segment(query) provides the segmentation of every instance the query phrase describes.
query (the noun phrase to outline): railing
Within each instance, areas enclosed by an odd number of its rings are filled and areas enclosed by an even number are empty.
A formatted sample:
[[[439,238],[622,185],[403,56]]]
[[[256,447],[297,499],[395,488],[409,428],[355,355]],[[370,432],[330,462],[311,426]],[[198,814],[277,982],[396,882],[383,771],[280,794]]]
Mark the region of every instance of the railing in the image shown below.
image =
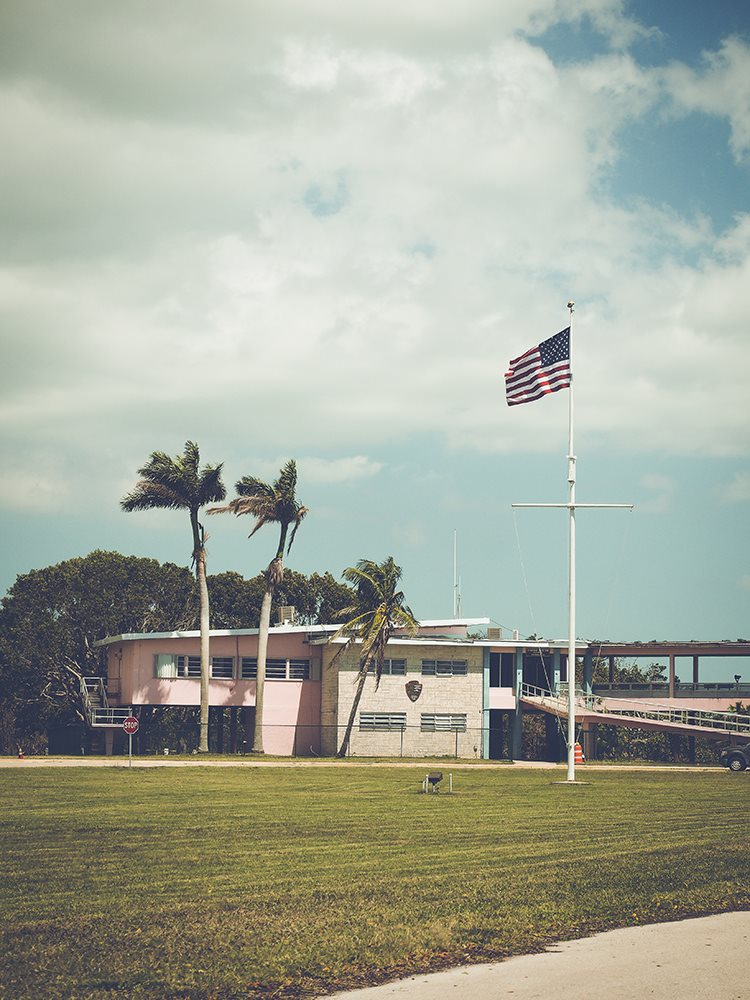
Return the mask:
[[[703,728],[738,734],[750,734],[750,717],[729,712],[709,712],[693,709],[683,709],[657,705],[644,708],[643,703],[617,698],[622,707],[613,708],[610,703],[606,704],[600,696],[577,689],[575,693],[575,706],[581,710],[620,717],[660,722],[665,724]],[[523,683],[521,690],[521,697],[531,698],[543,705],[547,704],[566,714],[568,706],[567,695],[555,694],[545,689]]]
[[[108,706],[106,686],[102,677],[82,677],[81,682],[81,697],[88,724],[92,727],[116,727],[121,726],[123,722],[130,714],[130,708],[112,707]]]
[[[736,697],[738,701],[744,696],[750,696],[750,683],[726,682],[690,682],[676,681],[674,688],[675,696],[695,695],[729,697]],[[603,694],[607,692],[633,691],[646,696],[653,694],[663,694],[669,692],[669,684],[664,682],[604,682],[592,685],[594,693]]]

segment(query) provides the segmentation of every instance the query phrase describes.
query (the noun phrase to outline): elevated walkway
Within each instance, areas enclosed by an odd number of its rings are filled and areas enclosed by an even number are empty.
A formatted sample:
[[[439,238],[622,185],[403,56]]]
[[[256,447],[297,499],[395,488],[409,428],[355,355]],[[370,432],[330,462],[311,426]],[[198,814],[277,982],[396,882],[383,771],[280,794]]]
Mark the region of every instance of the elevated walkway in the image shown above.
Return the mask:
[[[652,699],[603,698],[577,690],[575,697],[575,719],[582,724],[595,724],[614,725],[690,735],[699,735],[715,739],[726,739],[739,736],[750,739],[750,718],[735,713],[711,711],[655,704]],[[523,706],[536,709],[561,718],[568,718],[568,701],[567,692],[555,693],[523,683],[520,694],[520,701]]]

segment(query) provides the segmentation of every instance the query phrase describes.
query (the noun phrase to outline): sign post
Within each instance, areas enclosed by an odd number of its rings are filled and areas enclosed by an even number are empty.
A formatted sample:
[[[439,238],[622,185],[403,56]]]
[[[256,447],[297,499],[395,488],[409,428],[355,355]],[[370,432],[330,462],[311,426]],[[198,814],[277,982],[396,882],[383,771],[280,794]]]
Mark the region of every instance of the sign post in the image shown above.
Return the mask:
[[[139,723],[137,718],[131,715],[124,720],[122,726],[124,732],[128,734],[129,744],[129,767],[132,767],[132,736],[137,733],[139,729]]]

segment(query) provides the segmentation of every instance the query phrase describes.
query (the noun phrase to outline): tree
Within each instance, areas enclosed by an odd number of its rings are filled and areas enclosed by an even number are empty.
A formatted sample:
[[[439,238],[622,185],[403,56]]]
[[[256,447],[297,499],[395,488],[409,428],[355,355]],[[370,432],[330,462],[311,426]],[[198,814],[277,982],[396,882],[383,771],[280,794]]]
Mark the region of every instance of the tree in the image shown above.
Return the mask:
[[[205,533],[198,517],[200,510],[205,504],[224,500],[226,492],[221,480],[222,464],[200,468],[199,447],[193,442],[187,441],[183,455],[172,458],[162,452],[153,452],[148,462],[138,471],[139,478],[133,491],[121,500],[121,507],[126,512],[161,508],[189,511],[193,542],[192,562],[199,588],[201,665],[200,700],[200,733],[199,752],[208,752],[209,707],[208,702],[209,680],[209,597],[206,576],[206,564]]]
[[[374,665],[375,670],[376,690],[379,685],[386,648],[395,629],[414,636],[419,625],[409,607],[405,605],[403,592],[396,589],[402,574],[401,567],[397,566],[391,556],[381,564],[365,559],[358,562],[356,566],[345,569],[342,575],[354,588],[355,600],[349,607],[342,609],[341,614],[347,619],[334,637],[347,636],[347,642],[336,655],[335,659],[356,643],[361,643],[356,691],[343,739],[336,756],[342,757],[346,755],[357,710],[368,674]]]
[[[272,602],[275,590],[281,584],[284,575],[283,558],[285,549],[290,550],[300,524],[309,510],[297,501],[296,492],[297,473],[295,460],[289,460],[280,471],[279,477],[272,485],[250,476],[245,476],[236,483],[235,488],[239,495],[226,506],[210,509],[209,514],[230,512],[238,516],[249,514],[256,518],[256,524],[248,537],[252,537],[264,525],[274,523],[280,525],[280,534],[276,553],[265,572],[265,590],[261,606],[258,643],[255,718],[255,727],[252,750],[256,753],[263,753],[263,710],[267,646]]]
[[[83,720],[83,708],[80,698],[80,677],[100,675],[102,663],[100,651],[93,646],[98,639],[127,632],[194,627],[197,622],[196,582],[186,568],[111,552],[96,551],[91,554],[18,576],[0,606],[0,752],[14,753],[16,743],[33,752],[44,749],[47,726]]]

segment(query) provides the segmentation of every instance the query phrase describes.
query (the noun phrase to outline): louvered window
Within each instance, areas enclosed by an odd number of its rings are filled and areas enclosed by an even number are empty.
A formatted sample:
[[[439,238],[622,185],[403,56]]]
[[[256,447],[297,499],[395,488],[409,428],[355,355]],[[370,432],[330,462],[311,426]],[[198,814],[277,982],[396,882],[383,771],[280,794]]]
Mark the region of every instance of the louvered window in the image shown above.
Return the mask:
[[[359,725],[360,731],[401,731],[405,729],[406,723],[406,714],[399,712],[391,713],[361,712]]]
[[[440,660],[430,659],[428,660],[422,660],[422,675],[427,676],[445,677],[460,676],[466,676],[468,672],[467,660]]]
[[[466,732],[466,714],[448,713],[423,713],[421,716],[421,732]]]

